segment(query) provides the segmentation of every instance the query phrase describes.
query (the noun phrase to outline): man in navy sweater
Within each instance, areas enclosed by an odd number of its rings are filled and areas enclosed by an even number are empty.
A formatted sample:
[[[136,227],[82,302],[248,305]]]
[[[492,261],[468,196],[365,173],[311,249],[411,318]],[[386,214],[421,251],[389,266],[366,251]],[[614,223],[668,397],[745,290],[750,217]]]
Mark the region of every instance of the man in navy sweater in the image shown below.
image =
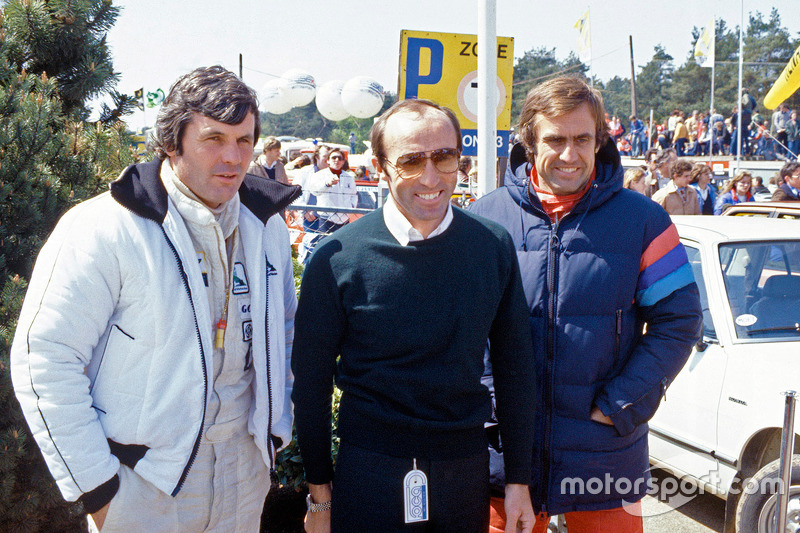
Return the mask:
[[[508,532],[530,532],[534,521],[527,484],[530,476],[533,418],[534,371],[531,340],[519,270],[510,237],[500,226],[449,205],[456,182],[462,137],[454,113],[427,101],[408,100],[395,104],[374,124],[371,134],[375,168],[386,178],[392,196],[383,208],[348,225],[319,243],[304,274],[297,317],[293,362],[297,436],[310,489],[306,530],[313,533],[367,531],[486,532],[489,514],[488,455],[484,424],[492,413],[489,391],[481,382],[484,354],[489,338],[489,356],[494,369],[497,418],[503,432],[506,460]],[[338,420],[339,452],[334,473],[331,456],[331,398],[334,378],[342,393]]]

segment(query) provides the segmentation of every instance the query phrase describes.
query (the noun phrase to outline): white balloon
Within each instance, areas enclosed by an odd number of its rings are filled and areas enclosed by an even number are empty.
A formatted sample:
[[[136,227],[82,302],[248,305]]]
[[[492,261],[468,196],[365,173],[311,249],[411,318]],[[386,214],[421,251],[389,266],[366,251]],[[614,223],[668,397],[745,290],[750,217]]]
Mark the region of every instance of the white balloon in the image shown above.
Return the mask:
[[[317,91],[316,98],[316,105],[321,115],[327,119],[333,121],[342,121],[350,115],[343,105],[341,95],[344,82],[340,80],[333,80],[321,85]]]
[[[314,77],[308,72],[298,68],[294,68],[285,72],[280,76],[287,81],[289,91],[288,96],[290,101],[294,107],[298,107],[307,105],[314,99],[316,92],[316,85]]]
[[[292,110],[292,104],[289,98],[289,86],[287,80],[280,78],[268,81],[262,88],[261,95],[261,106],[264,111],[275,114],[282,114]]]
[[[345,110],[357,118],[370,118],[377,114],[382,108],[384,101],[384,89],[375,79],[365,76],[357,76],[347,81],[342,90],[341,97]]]

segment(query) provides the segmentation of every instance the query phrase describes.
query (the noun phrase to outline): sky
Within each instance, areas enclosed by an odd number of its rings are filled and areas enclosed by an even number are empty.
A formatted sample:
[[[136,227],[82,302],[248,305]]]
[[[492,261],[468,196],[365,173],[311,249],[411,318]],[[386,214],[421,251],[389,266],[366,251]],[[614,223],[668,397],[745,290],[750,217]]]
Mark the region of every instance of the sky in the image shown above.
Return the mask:
[[[122,75],[117,90],[130,94],[142,86],[148,92],[160,88],[166,93],[176,78],[196,67],[218,64],[239,73],[239,53],[243,58],[243,80],[256,89],[293,67],[311,72],[318,85],[336,79],[345,81],[355,76],[370,76],[391,92],[397,92],[400,37],[401,29],[477,35],[480,0],[339,0],[332,2],[301,0],[226,0],[114,0],[123,10],[108,36],[116,70]],[[742,10],[741,0],[671,0],[660,2],[636,0],[574,1],[496,0],[496,35],[513,37],[515,58],[534,48],[554,48],[559,61],[577,50],[578,31],[573,26],[586,10],[590,10],[593,74],[605,82],[614,76],[630,77],[629,35],[633,39],[635,71],[651,59],[655,45],[662,45],[675,60],[675,66],[682,65],[693,48],[692,29],[704,27],[712,17],[723,18],[729,28],[738,27]],[[759,11],[767,18],[772,7],[778,8],[782,24],[794,39],[800,34],[800,0],[743,0],[745,27],[749,13]],[[155,122],[154,108],[132,115],[127,122],[134,128]]]

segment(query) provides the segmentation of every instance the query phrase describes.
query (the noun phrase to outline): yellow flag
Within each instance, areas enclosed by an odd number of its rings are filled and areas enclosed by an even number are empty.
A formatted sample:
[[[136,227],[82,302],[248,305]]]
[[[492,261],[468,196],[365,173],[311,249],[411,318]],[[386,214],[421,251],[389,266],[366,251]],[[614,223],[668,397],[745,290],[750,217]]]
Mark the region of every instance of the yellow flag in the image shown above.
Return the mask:
[[[591,38],[589,12],[589,8],[579,19],[574,26],[580,33],[578,40],[578,54],[581,61],[585,63],[591,62]]]
[[[764,102],[765,107],[769,109],[775,109],[784,101],[790,97],[800,86],[800,47],[798,47],[785,68],[765,97]]]
[[[715,60],[715,20],[712,18],[711,20],[702,31],[696,43],[694,51],[694,56],[697,63],[700,67],[712,68]]]

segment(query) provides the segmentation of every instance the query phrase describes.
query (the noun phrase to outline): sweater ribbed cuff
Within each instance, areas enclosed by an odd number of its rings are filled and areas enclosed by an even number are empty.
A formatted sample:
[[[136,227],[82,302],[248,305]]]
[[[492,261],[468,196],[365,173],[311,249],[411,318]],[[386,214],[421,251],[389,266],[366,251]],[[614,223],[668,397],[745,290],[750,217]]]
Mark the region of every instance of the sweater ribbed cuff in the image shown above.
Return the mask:
[[[120,482],[119,477],[116,473],[111,479],[89,492],[85,493],[78,499],[83,505],[85,511],[89,514],[93,514],[101,509],[113,499],[119,488]]]

